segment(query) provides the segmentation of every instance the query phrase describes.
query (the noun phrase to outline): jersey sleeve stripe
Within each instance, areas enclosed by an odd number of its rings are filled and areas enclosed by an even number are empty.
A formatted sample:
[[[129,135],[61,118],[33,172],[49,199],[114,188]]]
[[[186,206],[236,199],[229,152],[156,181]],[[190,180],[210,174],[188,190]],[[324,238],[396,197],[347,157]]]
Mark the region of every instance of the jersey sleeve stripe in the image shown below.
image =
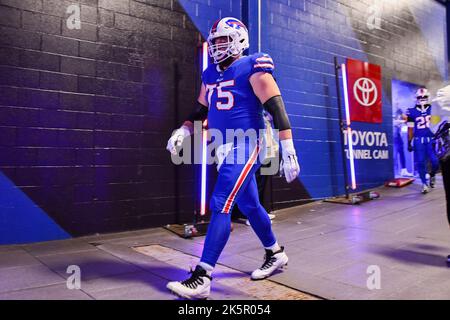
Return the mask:
[[[273,64],[263,63],[257,63],[259,64],[255,64],[254,67],[255,68],[265,68],[274,69],[274,68]]]
[[[272,58],[268,57],[259,57],[261,58],[257,58],[256,61],[257,62],[268,62],[273,64],[273,62]]]

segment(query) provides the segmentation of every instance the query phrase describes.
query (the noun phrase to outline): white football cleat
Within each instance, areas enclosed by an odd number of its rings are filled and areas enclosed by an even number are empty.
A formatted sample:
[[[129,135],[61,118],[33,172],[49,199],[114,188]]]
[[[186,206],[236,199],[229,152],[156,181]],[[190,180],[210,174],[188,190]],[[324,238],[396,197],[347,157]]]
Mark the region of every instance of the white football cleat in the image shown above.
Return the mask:
[[[282,268],[287,265],[288,261],[288,257],[284,251],[283,245],[280,250],[276,252],[272,252],[271,250],[266,249],[266,252],[263,265],[259,268],[252,272],[251,277],[252,280],[261,280],[266,278],[270,276],[277,270]]]
[[[429,188],[428,185],[424,184],[423,183],[421,193],[424,194],[428,193],[429,192]]]
[[[401,169],[400,176],[405,177],[413,177],[413,174],[409,172],[408,172],[406,168],[402,168],[404,169]]]
[[[201,266],[196,266],[196,270],[189,272],[192,274],[190,278],[181,282],[175,281],[167,283],[167,288],[179,296],[188,299],[205,299],[209,296],[210,292],[211,282],[212,278],[207,273]]]

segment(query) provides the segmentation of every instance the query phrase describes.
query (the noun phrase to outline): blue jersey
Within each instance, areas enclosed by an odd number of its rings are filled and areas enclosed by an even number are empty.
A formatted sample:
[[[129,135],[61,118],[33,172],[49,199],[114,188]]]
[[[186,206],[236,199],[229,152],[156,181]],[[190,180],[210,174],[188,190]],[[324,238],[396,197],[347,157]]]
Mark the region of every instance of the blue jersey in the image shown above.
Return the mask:
[[[265,128],[262,105],[252,88],[249,79],[252,74],[259,72],[263,72],[272,73],[274,69],[273,61],[269,55],[261,53],[257,53],[249,56],[244,56],[235,61],[223,72],[218,65],[212,64],[202,73],[202,81],[206,88],[206,98],[209,110],[208,115],[208,128],[220,130],[225,140],[227,129],[241,129],[245,131],[249,129],[259,130]]]
[[[408,117],[408,127],[414,127],[414,138],[429,137],[433,137],[434,135],[430,128],[431,120],[431,105],[424,112],[418,107],[409,108],[406,113]]]

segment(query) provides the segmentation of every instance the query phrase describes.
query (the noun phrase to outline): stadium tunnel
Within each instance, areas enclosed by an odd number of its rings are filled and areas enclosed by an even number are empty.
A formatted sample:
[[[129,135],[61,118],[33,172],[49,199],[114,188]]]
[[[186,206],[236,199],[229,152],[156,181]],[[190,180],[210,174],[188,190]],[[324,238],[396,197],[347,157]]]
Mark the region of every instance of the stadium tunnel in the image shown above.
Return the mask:
[[[383,150],[384,157],[354,160],[355,192],[379,187],[394,176],[393,123],[393,83],[397,81],[426,86],[435,92],[448,78],[448,30],[446,1],[369,0],[370,6],[360,1],[338,0],[178,0],[156,1],[124,0],[30,0],[26,1],[0,0],[0,244],[26,243],[141,229],[191,221],[194,213],[200,211],[201,192],[211,193],[215,177],[215,168],[208,165],[206,190],[201,186],[202,166],[175,166],[165,148],[169,136],[195,105],[200,83],[203,43],[213,23],[220,17],[236,17],[249,26],[251,44],[249,53],[266,52],[275,60],[275,77],[281,89],[292,124],[295,145],[302,170],[298,180],[288,185],[282,177],[274,176],[266,189],[266,207],[275,210],[343,194],[346,180],[341,140],[334,57],[342,64],[349,58],[381,66],[381,119],[378,123],[354,122],[353,130],[360,133],[370,132],[385,136],[386,143],[373,143],[367,150]],[[435,114],[440,119],[449,115]],[[360,143],[370,144],[361,137]]]

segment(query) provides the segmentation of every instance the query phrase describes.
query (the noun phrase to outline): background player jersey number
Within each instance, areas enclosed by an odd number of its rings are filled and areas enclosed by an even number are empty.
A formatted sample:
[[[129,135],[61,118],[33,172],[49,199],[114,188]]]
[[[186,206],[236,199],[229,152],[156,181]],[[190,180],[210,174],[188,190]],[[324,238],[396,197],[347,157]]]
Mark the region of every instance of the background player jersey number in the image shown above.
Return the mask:
[[[425,116],[421,116],[416,118],[417,124],[417,128],[420,129],[430,128],[430,124],[431,116],[429,115]]]
[[[218,84],[206,85],[206,89],[208,90],[208,103],[211,107],[211,99],[214,92],[217,87],[217,99],[225,99],[221,101],[216,101],[216,108],[219,110],[227,110],[231,109],[234,105],[234,97],[232,93],[228,88],[234,86],[234,80],[230,80],[224,81]]]

